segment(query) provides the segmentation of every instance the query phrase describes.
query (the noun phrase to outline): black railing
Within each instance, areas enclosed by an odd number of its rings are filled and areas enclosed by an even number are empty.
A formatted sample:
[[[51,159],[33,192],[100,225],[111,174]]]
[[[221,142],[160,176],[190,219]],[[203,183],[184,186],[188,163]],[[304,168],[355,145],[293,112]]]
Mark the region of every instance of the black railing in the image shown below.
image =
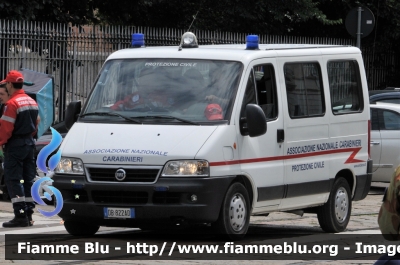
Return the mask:
[[[131,34],[135,32],[145,33],[145,46],[158,46],[179,45],[181,37],[185,30],[179,29],[121,26],[87,26],[71,27],[66,24],[0,20],[0,76],[4,77],[9,70],[24,68],[53,75],[55,82],[55,97],[57,101],[56,120],[63,120],[65,107],[71,101],[78,100],[85,101],[101,67],[108,55],[117,50],[130,47]],[[363,54],[370,91],[392,85],[399,67],[400,61],[399,56],[389,52],[377,56],[371,49],[363,49]],[[274,36],[265,34],[259,36],[260,43],[293,43],[316,44],[355,45],[355,39],[340,39],[317,37]],[[213,44],[236,44],[245,43],[246,36],[252,32],[242,33],[200,30],[193,30],[197,37],[200,45]]]

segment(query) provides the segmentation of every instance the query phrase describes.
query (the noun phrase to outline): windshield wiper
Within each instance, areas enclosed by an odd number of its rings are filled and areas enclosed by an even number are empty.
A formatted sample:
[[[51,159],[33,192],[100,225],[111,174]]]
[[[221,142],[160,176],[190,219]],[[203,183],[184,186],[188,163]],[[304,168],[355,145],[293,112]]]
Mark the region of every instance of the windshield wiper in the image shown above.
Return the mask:
[[[133,118],[137,118],[152,119],[172,119],[180,121],[186,123],[199,126],[200,124],[196,122],[191,121],[186,119],[184,119],[169,115],[150,115],[148,116],[137,116]]]
[[[86,113],[79,116],[80,117],[95,115],[102,116],[115,116],[123,118],[123,119],[131,121],[135,123],[141,124],[143,122],[141,122],[130,117],[125,116],[121,114],[114,112],[89,112],[91,113]]]

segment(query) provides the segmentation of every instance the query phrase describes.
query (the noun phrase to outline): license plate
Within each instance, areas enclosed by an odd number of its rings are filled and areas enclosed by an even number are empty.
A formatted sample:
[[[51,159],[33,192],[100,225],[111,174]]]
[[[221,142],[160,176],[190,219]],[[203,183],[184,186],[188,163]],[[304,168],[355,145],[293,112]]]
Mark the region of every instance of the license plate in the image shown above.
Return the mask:
[[[135,218],[135,209],[133,208],[116,208],[104,207],[104,218],[120,218],[124,219],[129,218]]]

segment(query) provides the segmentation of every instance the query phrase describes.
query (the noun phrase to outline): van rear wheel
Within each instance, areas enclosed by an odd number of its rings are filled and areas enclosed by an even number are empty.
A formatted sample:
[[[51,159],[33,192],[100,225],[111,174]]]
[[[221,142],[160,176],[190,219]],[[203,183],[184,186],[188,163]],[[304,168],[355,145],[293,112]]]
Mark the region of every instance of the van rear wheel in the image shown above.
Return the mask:
[[[92,224],[85,223],[83,222],[69,221],[65,221],[64,224],[64,226],[67,231],[70,235],[79,236],[91,236],[93,235],[99,230],[100,226]]]
[[[340,177],[334,182],[333,187],[329,196],[327,203],[319,207],[317,213],[318,220],[321,227],[325,232],[332,233],[343,232],[346,228],[350,219],[352,205],[350,189],[348,182],[344,178]]]
[[[233,183],[229,188],[223,201],[222,206],[220,212],[219,218],[215,224],[215,228],[217,229],[217,233],[221,234],[225,238],[232,240],[238,240],[242,238],[246,235],[249,226],[250,214],[250,205],[249,196],[247,191],[245,187],[240,183]]]

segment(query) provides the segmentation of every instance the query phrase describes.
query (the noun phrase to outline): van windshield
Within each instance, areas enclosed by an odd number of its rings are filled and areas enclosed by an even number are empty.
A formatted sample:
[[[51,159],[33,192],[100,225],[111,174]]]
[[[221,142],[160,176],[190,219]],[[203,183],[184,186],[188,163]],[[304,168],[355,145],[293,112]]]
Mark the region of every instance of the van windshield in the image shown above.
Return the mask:
[[[83,119],[117,121],[122,117],[134,119],[141,122],[151,122],[156,118],[158,123],[163,122],[167,123],[181,121],[200,123],[214,123],[229,120],[243,67],[242,63],[229,61],[178,59],[135,59],[109,60],[103,67],[93,90],[81,115]],[[105,113],[114,113],[111,116]],[[161,117],[167,117],[164,121]]]

